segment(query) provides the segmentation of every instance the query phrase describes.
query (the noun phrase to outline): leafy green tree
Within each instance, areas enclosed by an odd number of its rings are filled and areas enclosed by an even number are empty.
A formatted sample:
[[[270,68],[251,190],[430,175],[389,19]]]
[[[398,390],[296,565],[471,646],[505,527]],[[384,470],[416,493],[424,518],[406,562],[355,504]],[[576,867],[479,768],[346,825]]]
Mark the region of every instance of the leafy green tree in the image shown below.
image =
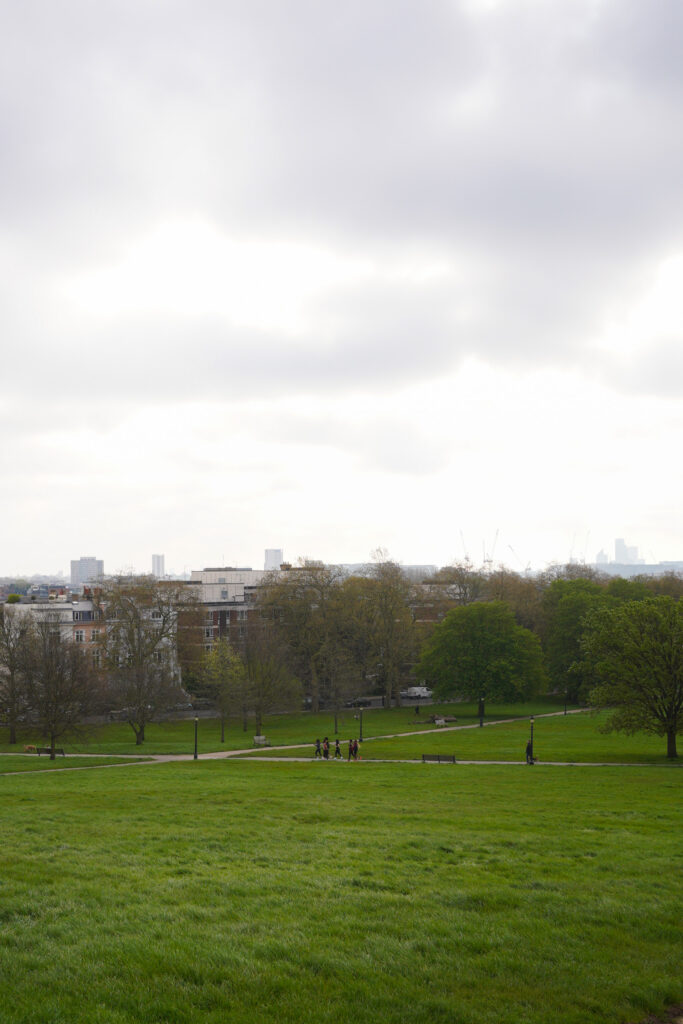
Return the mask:
[[[677,758],[676,736],[683,731],[683,602],[665,596],[598,608],[587,619],[585,636],[582,642],[583,657],[599,681],[589,695],[592,704],[613,709],[604,728],[632,734],[641,731],[667,737],[667,757]]]
[[[581,658],[581,642],[584,632],[584,621],[587,614],[605,601],[605,589],[593,579],[580,577],[573,579],[555,579],[544,592],[542,604],[541,637],[552,689],[565,692],[571,701],[585,700],[590,689],[596,682],[589,665]]]
[[[205,652],[200,669],[200,676],[205,686],[214,698],[219,711],[221,724],[221,743],[225,742],[225,722],[230,715],[241,715],[244,731],[247,731],[247,717],[250,705],[249,685],[244,664],[240,656],[231,646],[227,639],[222,639],[212,646],[210,651]]]
[[[473,699],[480,697],[508,702],[523,701],[542,691],[545,681],[542,653],[539,640],[532,632],[518,625],[510,608],[503,601],[486,603],[475,603],[451,610],[426,641],[418,667],[419,673],[433,685],[436,695],[441,698],[458,697]]]

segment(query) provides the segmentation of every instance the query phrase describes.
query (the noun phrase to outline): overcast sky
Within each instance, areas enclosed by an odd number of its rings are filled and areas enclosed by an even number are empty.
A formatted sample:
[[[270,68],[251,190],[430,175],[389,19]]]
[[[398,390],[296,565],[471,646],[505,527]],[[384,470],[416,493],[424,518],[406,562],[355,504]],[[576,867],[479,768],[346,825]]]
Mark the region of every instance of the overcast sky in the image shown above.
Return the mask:
[[[615,536],[639,547],[646,560],[683,559],[683,4],[678,0],[402,0],[79,0],[0,0],[0,400],[2,507],[0,574],[63,570],[80,554],[104,558],[106,572],[129,567],[148,572],[156,551],[176,570],[223,564],[262,566],[265,547],[283,547],[286,557],[363,562],[380,545],[405,564],[489,557],[518,569],[613,551]]]

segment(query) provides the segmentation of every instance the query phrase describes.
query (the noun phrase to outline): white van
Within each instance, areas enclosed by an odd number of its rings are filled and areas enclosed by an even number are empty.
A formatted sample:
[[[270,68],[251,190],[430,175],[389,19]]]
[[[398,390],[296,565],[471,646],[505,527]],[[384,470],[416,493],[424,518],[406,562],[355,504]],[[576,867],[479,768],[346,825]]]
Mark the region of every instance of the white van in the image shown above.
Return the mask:
[[[415,700],[424,699],[428,699],[432,697],[433,691],[425,686],[413,686],[404,691],[401,691],[400,695],[402,699],[411,699]]]

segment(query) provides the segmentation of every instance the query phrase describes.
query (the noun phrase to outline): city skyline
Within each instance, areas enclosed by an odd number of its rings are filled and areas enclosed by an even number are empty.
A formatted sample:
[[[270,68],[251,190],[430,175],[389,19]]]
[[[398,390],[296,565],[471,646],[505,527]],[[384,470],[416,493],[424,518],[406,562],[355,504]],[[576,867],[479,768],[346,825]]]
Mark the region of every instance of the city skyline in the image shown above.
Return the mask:
[[[494,555],[514,568],[593,559],[619,535],[651,562],[683,559],[683,402],[683,153],[679,140],[683,7],[664,0],[579,0],[571,5],[530,0],[436,0],[424,7],[372,0],[344,5],[179,1],[167,10],[148,0],[129,5],[37,2],[8,9],[3,23],[0,191],[0,311],[2,356],[0,469],[4,485],[0,564],[9,573],[67,569],[70,559],[95,550],[110,571],[150,568],[151,552],[165,551],[168,566],[181,571],[216,563],[260,565],[265,544],[278,544],[291,560],[364,561],[381,545],[399,562],[444,564]]]

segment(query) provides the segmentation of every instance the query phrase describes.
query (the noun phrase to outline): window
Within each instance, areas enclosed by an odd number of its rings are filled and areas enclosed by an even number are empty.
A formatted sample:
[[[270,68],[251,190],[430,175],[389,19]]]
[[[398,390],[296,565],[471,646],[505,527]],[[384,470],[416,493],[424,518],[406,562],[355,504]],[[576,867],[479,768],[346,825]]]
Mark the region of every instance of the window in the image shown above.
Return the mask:
[[[83,643],[85,640],[85,630],[79,629],[74,631],[74,639],[76,643]]]
[[[213,637],[213,627],[208,627],[206,628],[205,629],[205,638],[208,639],[212,639]]]
[[[153,610],[152,613],[152,619],[158,620],[162,618],[162,614],[161,611],[157,610]]]
[[[91,642],[95,643],[97,642],[99,638],[100,630],[98,629],[92,629],[91,631],[90,638]]]
[[[223,600],[227,600],[228,598],[228,590],[226,589],[222,589],[221,592],[221,599]]]
[[[239,609],[237,613],[237,615],[238,621],[242,622],[246,620],[247,618],[247,611],[244,609]]]

